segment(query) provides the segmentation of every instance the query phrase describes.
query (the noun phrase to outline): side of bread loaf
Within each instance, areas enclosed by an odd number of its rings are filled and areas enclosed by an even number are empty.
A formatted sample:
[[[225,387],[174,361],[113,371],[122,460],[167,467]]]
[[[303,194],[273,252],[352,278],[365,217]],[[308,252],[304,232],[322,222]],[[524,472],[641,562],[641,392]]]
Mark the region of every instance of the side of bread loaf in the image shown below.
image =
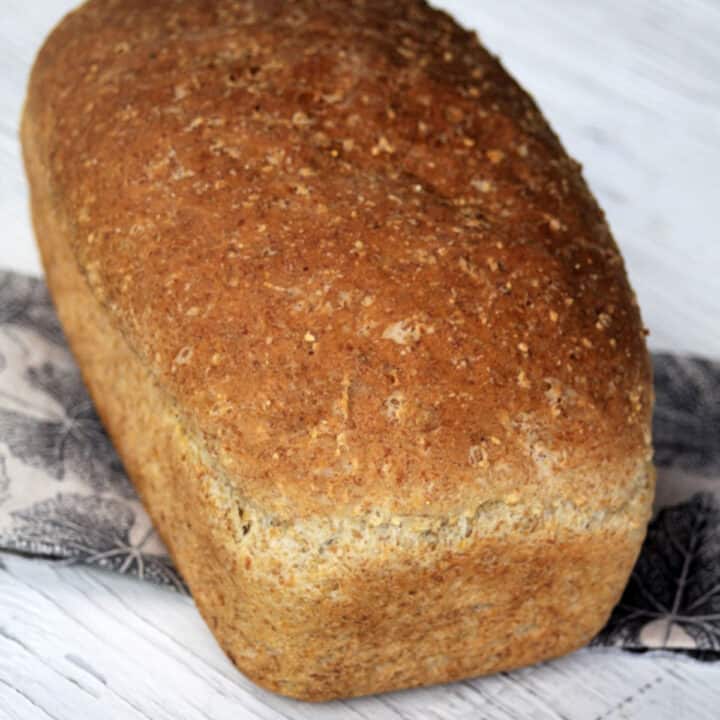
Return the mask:
[[[238,667],[259,684],[291,696],[319,700],[444,681],[521,665],[570,651],[593,637],[618,598],[642,542],[652,496],[653,475],[649,459],[650,378],[640,319],[617,249],[579,174],[529,99],[467,32],[421,3],[275,3],[97,1],[68,16],[46,43],[33,72],[23,123],[23,142],[37,238],[58,312],[91,393],[133,480],[215,635]]]

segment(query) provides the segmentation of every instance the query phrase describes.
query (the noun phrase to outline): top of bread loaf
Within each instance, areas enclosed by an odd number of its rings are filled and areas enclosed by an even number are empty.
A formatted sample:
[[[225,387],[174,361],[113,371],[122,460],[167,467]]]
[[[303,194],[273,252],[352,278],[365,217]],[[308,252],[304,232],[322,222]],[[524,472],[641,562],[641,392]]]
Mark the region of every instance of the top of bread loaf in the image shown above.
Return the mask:
[[[483,502],[549,497],[590,508],[617,508],[625,502],[632,468],[647,461],[651,402],[650,371],[639,314],[619,252],[575,162],[569,158],[532,101],[470,33],[420,1],[238,0],[93,0],[63,20],[42,49],[32,76],[26,114],[64,222],[72,227],[72,249],[92,289],[217,469],[263,510],[281,518],[384,509],[401,514],[449,514]]]

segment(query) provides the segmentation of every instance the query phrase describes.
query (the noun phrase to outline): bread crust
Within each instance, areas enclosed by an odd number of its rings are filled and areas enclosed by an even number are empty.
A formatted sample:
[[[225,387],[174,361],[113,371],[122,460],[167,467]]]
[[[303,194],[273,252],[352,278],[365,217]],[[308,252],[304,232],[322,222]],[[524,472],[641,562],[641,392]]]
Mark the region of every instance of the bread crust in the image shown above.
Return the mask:
[[[239,667],[258,683],[292,696],[318,700],[449,680],[533,662],[581,646],[601,627],[622,589],[640,547],[652,500],[650,449],[651,377],[639,313],[616,245],[579,172],[530,99],[467,31],[420,2],[157,2],[93,0],[61,22],[39,53],[30,82],[22,130],[35,227],[53,297],[86,381],[134,481],[217,638]]]

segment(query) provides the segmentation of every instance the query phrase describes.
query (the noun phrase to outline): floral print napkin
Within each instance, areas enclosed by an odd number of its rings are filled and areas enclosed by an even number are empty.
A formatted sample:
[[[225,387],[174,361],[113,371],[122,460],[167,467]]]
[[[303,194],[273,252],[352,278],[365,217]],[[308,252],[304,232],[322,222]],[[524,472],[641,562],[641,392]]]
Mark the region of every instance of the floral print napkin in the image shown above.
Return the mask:
[[[66,344],[45,285],[40,279],[0,270],[0,549],[93,565],[133,575],[185,591],[184,584],[152,526],[93,407],[75,363]]]
[[[65,341],[43,281],[35,278],[0,270],[0,549],[106,568],[187,592],[186,588],[146,515],[98,418]],[[655,461],[658,467],[657,510],[640,557],[622,599],[593,645],[618,646],[633,650],[660,649],[682,650],[707,659],[720,659],[720,363],[658,353],[654,356],[656,403],[654,422]]]

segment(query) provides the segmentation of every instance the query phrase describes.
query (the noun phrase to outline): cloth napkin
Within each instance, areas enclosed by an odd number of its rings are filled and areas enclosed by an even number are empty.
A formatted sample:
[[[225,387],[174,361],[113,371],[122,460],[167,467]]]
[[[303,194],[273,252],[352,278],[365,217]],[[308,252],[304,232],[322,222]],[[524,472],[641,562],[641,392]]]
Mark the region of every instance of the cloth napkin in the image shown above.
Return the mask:
[[[66,343],[44,283],[39,279],[0,270],[0,549],[104,568],[188,592],[143,509],[96,414]],[[592,644],[637,650],[656,649],[681,650],[706,659],[720,659],[720,362],[657,353],[654,357],[656,405],[653,425],[658,482],[656,509],[642,552],[623,596],[608,623]]]

